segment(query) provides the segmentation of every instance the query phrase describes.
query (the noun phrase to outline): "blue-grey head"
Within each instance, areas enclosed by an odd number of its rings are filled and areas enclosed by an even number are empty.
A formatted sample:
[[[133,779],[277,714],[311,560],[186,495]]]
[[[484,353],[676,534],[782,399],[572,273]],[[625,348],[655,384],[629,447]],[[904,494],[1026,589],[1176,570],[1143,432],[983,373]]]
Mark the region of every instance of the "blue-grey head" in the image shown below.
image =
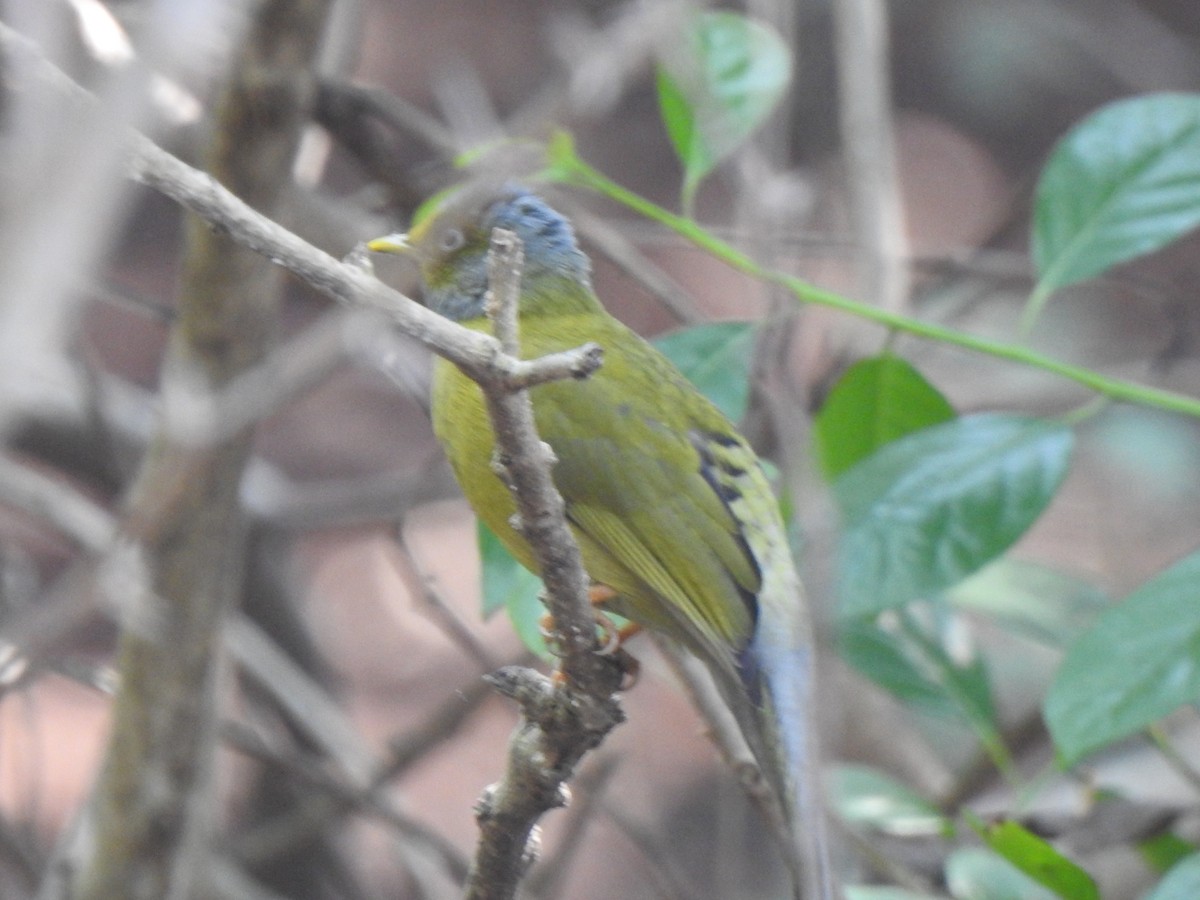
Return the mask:
[[[579,248],[571,223],[539,197],[520,185],[468,185],[435,202],[431,211],[419,215],[407,235],[395,235],[369,242],[368,247],[375,251],[400,253],[413,256],[420,266],[426,306],[449,318],[462,322],[483,316],[488,283],[487,258],[493,229],[501,228],[514,232],[524,244],[523,284],[543,284],[547,275],[560,284],[563,278],[590,288],[590,264]]]

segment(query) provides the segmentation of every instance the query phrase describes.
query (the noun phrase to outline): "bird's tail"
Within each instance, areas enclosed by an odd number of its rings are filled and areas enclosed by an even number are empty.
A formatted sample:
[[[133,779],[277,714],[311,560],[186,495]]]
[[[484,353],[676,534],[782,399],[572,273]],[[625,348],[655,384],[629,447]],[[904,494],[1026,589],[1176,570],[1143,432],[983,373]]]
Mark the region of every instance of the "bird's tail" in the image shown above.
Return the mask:
[[[766,585],[759,598],[759,614],[755,637],[745,655],[740,675],[750,703],[736,716],[764,775],[780,802],[784,823],[795,853],[790,854],[796,877],[797,896],[807,900],[833,900],[836,896],[831,870],[821,780],[821,767],[815,718],[814,645],[802,586],[792,566],[786,563],[775,570],[780,582]]]
[[[761,749],[754,748],[765,776],[780,799],[784,820],[803,869],[798,880],[803,886],[803,900],[832,900],[835,896],[830,868],[817,737],[814,724],[812,648],[775,646],[768,640],[763,642],[758,655],[760,696],[754,706]]]

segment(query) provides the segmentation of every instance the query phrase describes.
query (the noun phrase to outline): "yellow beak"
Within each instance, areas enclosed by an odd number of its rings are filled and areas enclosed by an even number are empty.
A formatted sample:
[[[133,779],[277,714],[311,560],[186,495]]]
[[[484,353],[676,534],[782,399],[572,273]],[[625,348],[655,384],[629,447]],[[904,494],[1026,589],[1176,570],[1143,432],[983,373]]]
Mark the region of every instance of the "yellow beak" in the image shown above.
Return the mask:
[[[396,233],[371,240],[365,246],[372,252],[406,255],[412,254],[414,248],[406,233]]]

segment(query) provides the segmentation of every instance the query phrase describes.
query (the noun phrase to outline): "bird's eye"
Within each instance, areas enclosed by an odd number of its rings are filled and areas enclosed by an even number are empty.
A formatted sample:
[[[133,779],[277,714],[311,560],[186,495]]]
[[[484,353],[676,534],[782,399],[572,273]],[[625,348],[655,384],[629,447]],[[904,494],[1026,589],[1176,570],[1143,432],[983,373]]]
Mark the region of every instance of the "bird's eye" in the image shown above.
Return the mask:
[[[461,229],[454,227],[449,227],[442,234],[439,242],[441,250],[446,253],[450,253],[461,249],[465,243],[465,237],[464,233]]]

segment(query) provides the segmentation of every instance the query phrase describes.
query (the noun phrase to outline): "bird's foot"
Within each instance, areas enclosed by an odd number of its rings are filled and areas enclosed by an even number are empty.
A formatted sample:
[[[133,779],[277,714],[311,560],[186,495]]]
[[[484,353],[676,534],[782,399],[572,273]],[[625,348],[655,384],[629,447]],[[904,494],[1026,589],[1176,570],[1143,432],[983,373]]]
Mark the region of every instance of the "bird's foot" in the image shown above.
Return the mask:
[[[625,642],[641,631],[641,626],[631,622],[618,626],[604,611],[603,606],[618,596],[617,592],[607,585],[594,584],[589,587],[589,600],[595,608],[594,617],[601,635],[601,645],[595,652],[602,656],[612,656],[617,659],[625,673],[625,679],[622,683],[621,690],[628,690],[636,684],[640,670],[640,662],[623,648]],[[555,648],[555,638],[554,619],[549,613],[541,618],[540,630],[553,654],[560,655]],[[555,672],[555,678],[561,677],[560,672]]]

